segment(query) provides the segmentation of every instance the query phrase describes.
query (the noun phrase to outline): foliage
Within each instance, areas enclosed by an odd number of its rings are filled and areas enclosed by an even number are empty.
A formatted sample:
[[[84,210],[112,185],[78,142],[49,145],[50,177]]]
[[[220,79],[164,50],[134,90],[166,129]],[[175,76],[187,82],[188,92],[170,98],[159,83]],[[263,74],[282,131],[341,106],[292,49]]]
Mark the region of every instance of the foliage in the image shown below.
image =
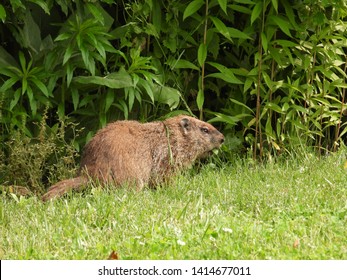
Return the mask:
[[[291,143],[300,142],[315,146],[319,149],[336,149],[347,130],[344,118],[345,105],[346,53],[344,47],[346,43],[346,3],[338,0],[334,6],[328,1],[294,1],[294,5],[288,1],[267,0],[251,1],[210,1],[195,0],[184,10],[184,17],[189,17],[197,24],[205,24],[205,28],[194,32],[200,32],[200,38],[204,38],[197,53],[199,64],[206,63],[209,67],[209,74],[204,76],[205,69],[201,69],[200,79],[201,83],[200,89],[205,88],[198,94],[197,103],[200,110],[202,109],[204,97],[214,93],[221,97],[223,103],[216,106],[215,121],[222,121],[230,126],[235,135],[241,137],[240,133],[253,148],[253,156],[263,155],[264,146],[270,152],[283,152]],[[199,11],[206,17],[197,16]],[[204,51],[206,43],[208,53]],[[205,105],[211,109],[211,103]]]
[[[74,143],[78,152],[96,130],[112,120],[132,118],[147,120],[180,112],[192,113],[202,118],[207,117],[222,126],[227,139],[224,151],[226,155],[231,155],[235,149],[246,151],[255,158],[286,152],[297,145],[313,146],[321,153],[325,150],[337,150],[346,135],[346,29],[347,7],[345,1],[284,0],[223,0],[163,1],[142,0],[132,1],[108,0],[92,1],[40,0],[5,0],[0,5],[0,40],[0,136],[3,143],[10,139],[13,131],[18,129],[28,137],[35,138],[39,134],[35,123],[42,121],[47,107],[47,128],[52,127],[67,118],[87,129]]]
[[[6,1],[2,7],[6,10],[5,24],[2,28],[3,45],[0,49],[0,77],[3,83],[0,87],[1,99],[1,123],[4,128],[11,125],[24,129],[29,137],[33,136],[30,124],[34,121],[41,121],[44,108],[48,105],[52,115],[48,122],[55,123],[66,116],[71,116],[72,120],[77,120],[87,127],[92,119],[100,121],[89,127],[93,129],[104,126],[110,120],[129,116],[147,119],[153,111],[162,107],[164,111],[176,109],[180,102],[180,93],[175,89],[166,85],[151,57],[143,54],[141,45],[136,43],[136,32],[127,29],[133,28],[131,21],[124,25],[120,25],[122,21],[127,22],[128,18],[120,19],[117,23],[106,10],[110,8],[114,15],[120,16],[121,12],[114,10],[114,1],[104,1],[93,3],[62,1],[21,1]],[[25,128],[20,125],[25,117]],[[37,20],[37,16],[42,17],[42,22]]]
[[[40,203],[36,197],[25,198],[13,195],[1,197],[0,212],[0,230],[3,234],[0,240],[0,259],[106,259],[114,249],[120,259],[218,259],[222,260],[257,259],[306,259],[325,260],[336,259],[345,260],[347,256],[347,208],[346,204],[347,194],[345,185],[346,171],[343,167],[346,160],[346,151],[321,159],[306,151],[301,157],[285,158],[275,163],[253,165],[243,159],[235,159],[232,163],[217,169],[210,166],[203,168],[199,174],[182,174],[169,186],[155,191],[147,190],[140,192],[127,189],[102,189],[96,184],[83,194],[75,194],[47,203]]]

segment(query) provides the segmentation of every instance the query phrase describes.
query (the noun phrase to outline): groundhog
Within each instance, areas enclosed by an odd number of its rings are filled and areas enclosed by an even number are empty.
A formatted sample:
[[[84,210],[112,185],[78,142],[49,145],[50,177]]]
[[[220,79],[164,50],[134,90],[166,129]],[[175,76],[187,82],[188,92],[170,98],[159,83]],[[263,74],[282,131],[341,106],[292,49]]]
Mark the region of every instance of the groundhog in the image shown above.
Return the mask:
[[[169,178],[177,171],[192,165],[195,160],[209,155],[213,149],[219,148],[224,141],[224,135],[211,125],[192,117],[184,115],[179,115],[166,120],[146,123],[140,123],[136,121],[117,121],[109,124],[98,132],[85,147],[81,159],[80,167],[76,178],[69,179],[61,181],[50,187],[41,199],[45,201],[60,196],[73,189],[79,190],[91,179],[117,186],[123,185],[134,186],[139,190],[146,186],[154,186],[159,185]]]

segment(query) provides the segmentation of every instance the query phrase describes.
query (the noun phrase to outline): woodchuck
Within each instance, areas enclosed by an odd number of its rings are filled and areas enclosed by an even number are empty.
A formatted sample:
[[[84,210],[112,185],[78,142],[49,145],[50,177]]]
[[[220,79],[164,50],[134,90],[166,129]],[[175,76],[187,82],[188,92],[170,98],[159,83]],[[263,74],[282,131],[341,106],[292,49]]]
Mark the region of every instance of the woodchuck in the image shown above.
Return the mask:
[[[79,170],[76,178],[69,179],[61,181],[50,187],[41,199],[45,201],[60,196],[73,189],[80,190],[90,179],[105,183],[110,183],[117,186],[122,185],[134,185],[139,190],[146,186],[155,186],[165,181],[175,172],[191,165],[197,159],[208,156],[213,149],[219,148],[224,141],[224,135],[211,125],[192,117],[184,115],[179,115],[166,120],[146,123],[142,124],[136,121],[117,121],[109,124],[98,132],[85,147],[82,156]]]

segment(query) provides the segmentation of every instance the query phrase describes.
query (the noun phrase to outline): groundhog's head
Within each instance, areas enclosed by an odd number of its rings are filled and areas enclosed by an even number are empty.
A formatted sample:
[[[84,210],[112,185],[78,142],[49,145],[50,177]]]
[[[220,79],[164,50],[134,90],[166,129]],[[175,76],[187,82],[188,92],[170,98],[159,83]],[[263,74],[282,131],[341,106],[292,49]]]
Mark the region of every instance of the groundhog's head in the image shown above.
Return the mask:
[[[196,153],[197,158],[202,158],[208,156],[211,152],[213,150],[220,147],[224,141],[224,137],[222,133],[219,132],[216,128],[211,125],[207,123],[191,117],[185,116],[181,116],[180,121],[181,130],[183,135],[187,142]]]

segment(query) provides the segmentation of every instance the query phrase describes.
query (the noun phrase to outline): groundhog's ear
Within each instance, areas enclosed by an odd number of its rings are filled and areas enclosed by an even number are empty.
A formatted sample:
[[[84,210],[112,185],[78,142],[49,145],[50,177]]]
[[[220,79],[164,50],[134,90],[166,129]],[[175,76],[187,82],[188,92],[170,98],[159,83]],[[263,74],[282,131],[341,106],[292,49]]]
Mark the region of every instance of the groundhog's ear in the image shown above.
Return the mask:
[[[190,120],[187,118],[182,118],[181,121],[181,126],[183,129],[186,134],[189,130],[190,130],[191,126]]]

